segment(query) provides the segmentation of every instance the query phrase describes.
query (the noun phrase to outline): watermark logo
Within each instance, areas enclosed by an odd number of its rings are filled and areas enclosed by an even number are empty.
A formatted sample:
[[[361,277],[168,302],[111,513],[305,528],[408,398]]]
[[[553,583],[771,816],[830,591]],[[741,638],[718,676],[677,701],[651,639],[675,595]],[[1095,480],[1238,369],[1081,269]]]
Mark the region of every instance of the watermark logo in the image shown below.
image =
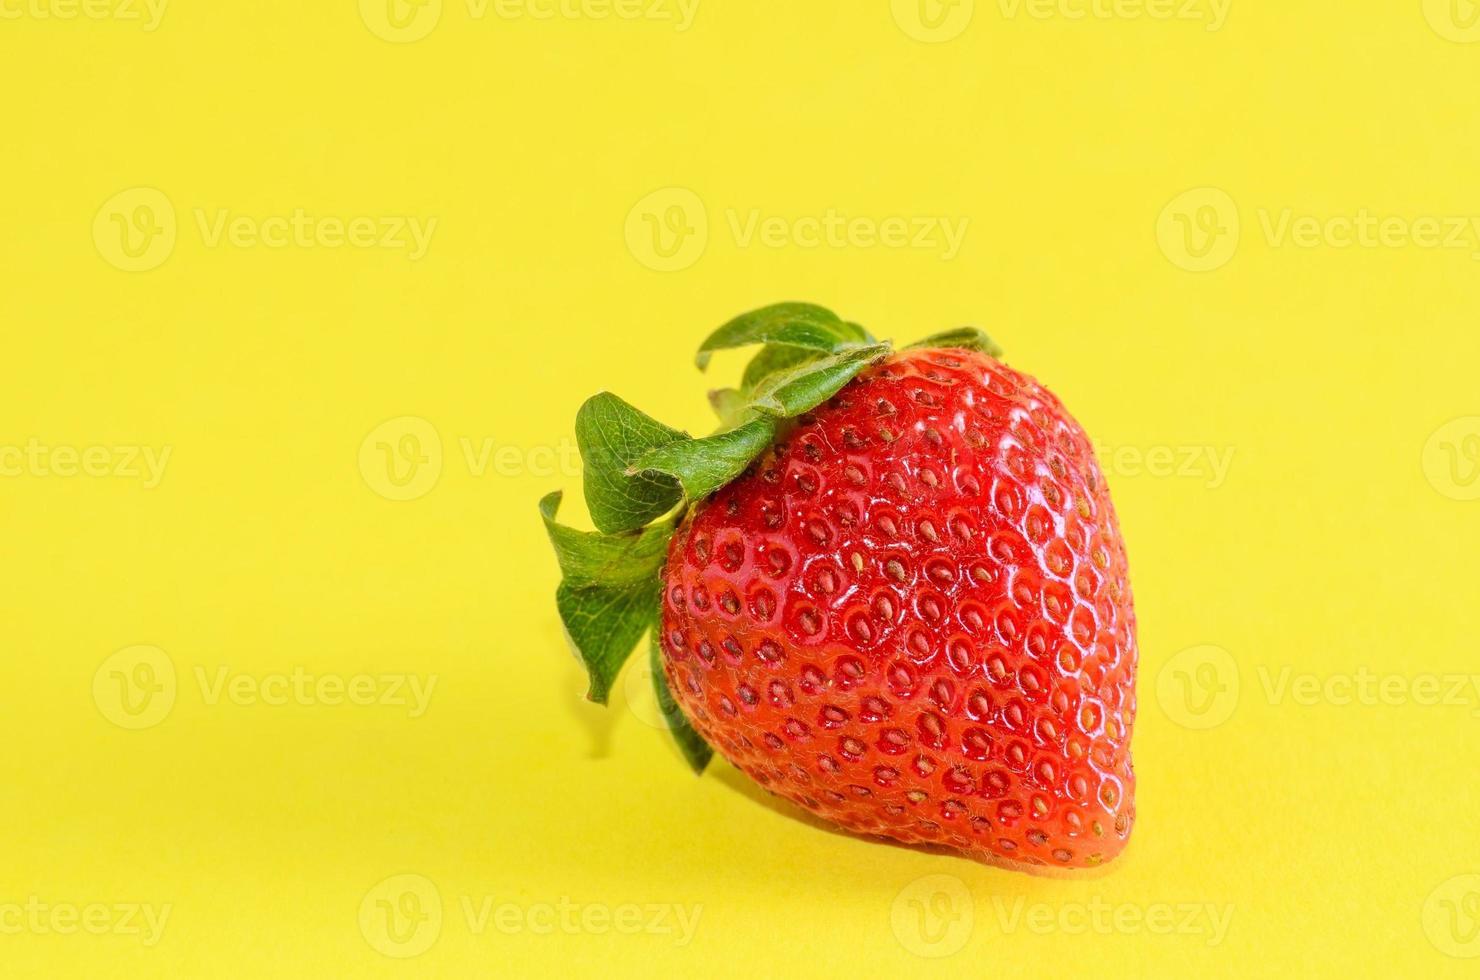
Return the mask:
[[[95,245],[103,259],[124,272],[142,272],[152,270],[165,262],[173,252],[177,237],[177,223],[175,209],[169,198],[159,190],[147,187],[135,187],[119,192],[103,204],[94,217],[92,232]]]
[[[1474,716],[1480,717],[1480,674],[1452,673],[1420,673],[1412,674],[1382,673],[1362,666],[1351,672],[1338,672],[1322,676],[1308,672],[1296,672],[1287,664],[1276,673],[1262,664],[1257,671],[1262,689],[1269,704],[1279,706],[1289,703],[1301,707],[1329,706],[1398,707],[1413,706],[1424,707],[1469,708]]]
[[[934,252],[945,262],[958,257],[971,221],[968,217],[944,215],[874,215],[850,214],[833,207],[811,214],[791,215],[769,214],[758,208],[728,208],[723,210],[723,221],[716,226],[726,230],[735,248],[861,249],[912,250]],[[682,188],[664,188],[643,198],[626,216],[625,235],[629,251],[641,264],[656,271],[673,272],[689,268],[703,256],[710,237],[709,210],[695,192]]]
[[[967,944],[974,930],[974,904],[971,894],[962,880],[951,875],[929,875],[913,881],[899,892],[891,905],[891,927],[896,938],[907,951],[924,958],[942,958],[956,954]]]
[[[643,724],[665,732],[669,727],[658,702],[651,658],[643,655],[632,658],[623,670],[622,683],[627,707]]]
[[[404,416],[384,422],[369,433],[362,441],[359,452],[359,470],[367,486],[382,497],[394,501],[410,501],[425,495],[435,487],[441,475],[443,460],[441,439],[435,427],[425,419],[414,416]]]
[[[404,416],[381,424],[363,439],[359,451],[359,467],[363,480],[372,491],[390,500],[412,500],[425,495],[438,485],[445,469],[442,440],[436,427],[429,420],[415,416]],[[477,479],[533,477],[543,479],[558,476],[577,479],[583,471],[577,442],[566,436],[553,443],[521,445],[490,437],[457,436],[453,459],[460,457],[469,477]]]
[[[292,249],[379,249],[404,252],[412,263],[426,257],[439,222],[437,217],[393,215],[314,216],[301,207],[284,214],[260,217],[235,213],[227,208],[206,209],[197,207],[192,212],[196,229],[205,248],[215,249],[225,245],[241,249],[261,247],[274,250]]]
[[[49,445],[32,436],[25,444],[0,444],[0,478],[76,478],[141,480],[144,489],[153,489],[159,486],[173,451],[173,446],[103,445]]]
[[[563,896],[556,902],[500,902],[495,895],[458,895],[456,905],[470,936],[481,937],[491,933],[538,937],[618,934],[672,937],[675,946],[684,947],[693,941],[704,906],[666,903],[580,903]],[[393,959],[419,956],[437,942],[444,928],[443,900],[437,886],[428,878],[415,874],[397,874],[374,885],[361,900],[358,916],[361,935],[373,949]],[[455,923],[457,918],[448,914],[447,921]]]
[[[1237,250],[1241,235],[1240,214],[1237,205],[1227,193],[1216,187],[1204,187],[1186,191],[1175,198],[1164,207],[1157,221],[1157,240],[1163,254],[1176,266],[1190,272],[1210,272],[1228,264]]]
[[[92,935],[109,935],[139,937],[142,946],[149,948],[156,946],[162,937],[173,909],[172,902],[163,904],[124,902],[93,902],[82,904],[67,902],[46,902],[32,894],[25,902],[0,903],[0,935],[71,935],[83,932]]]
[[[406,709],[408,718],[417,719],[425,714],[439,679],[439,674],[386,673],[382,674],[359,673],[347,676],[333,673],[315,674],[298,665],[287,672],[274,672],[258,675],[232,671],[228,666],[218,665],[210,672],[203,666],[195,665],[193,673],[204,704],[213,708],[224,701],[239,707],[257,706],[282,707],[293,705],[305,707],[393,707]]]
[[[1422,469],[1430,485],[1443,496],[1458,501],[1480,500],[1480,415],[1455,419],[1438,428],[1427,440],[1422,453]]]
[[[1327,214],[1303,213],[1292,207],[1254,209],[1259,231],[1269,249],[1389,250],[1414,249],[1433,252],[1463,252],[1480,262],[1480,215],[1438,214],[1405,215],[1380,213],[1369,207]],[[1186,192],[1167,204],[1157,221],[1157,240],[1165,256],[1179,267],[1192,272],[1207,272],[1229,263],[1240,246],[1241,230],[1240,208],[1225,191],[1210,187]]]
[[[284,213],[260,217],[238,213],[229,208],[192,207],[190,224],[206,249],[233,248],[360,250],[380,249],[404,252],[412,263],[426,257],[440,220],[434,216],[380,215],[315,215],[300,207]],[[95,245],[104,260],[126,272],[145,272],[159,267],[173,255],[181,231],[175,207],[165,194],[153,188],[138,187],[125,190],[109,199],[94,216],[92,232]]]
[[[81,18],[94,21],[108,20],[125,23],[139,23],[145,33],[151,33],[159,27],[170,0],[0,0],[0,20],[17,20],[21,19],[71,21]]]
[[[1160,445],[1146,446],[1124,445],[1110,446],[1096,442],[1094,451],[1103,472],[1112,477],[1201,480],[1207,489],[1213,490],[1222,486],[1227,479],[1235,453],[1234,446],[1192,445]]]
[[[490,928],[502,935],[531,935],[536,937],[591,934],[648,935],[672,937],[675,947],[684,947],[692,943],[703,909],[702,905],[624,903],[616,905],[601,903],[577,903],[566,896],[555,902],[536,902],[532,903],[498,902],[493,895],[465,896],[458,898],[465,923],[472,936],[484,936]]]
[[[1172,21],[1205,23],[1207,32],[1218,32],[1227,22],[1232,0],[997,0],[1004,19],[1013,20],[1023,13],[1036,20],[1059,19],[1069,21],[1133,21],[1146,20],[1166,22]]]
[[[1458,708],[1480,718],[1480,673],[1448,672],[1393,673],[1375,670],[1363,665],[1351,670],[1320,674],[1295,668],[1288,664],[1276,667],[1260,664],[1254,671],[1260,695],[1270,707],[1322,708]],[[1209,729],[1225,723],[1238,707],[1241,695],[1241,670],[1227,651],[1215,646],[1198,646],[1180,652],[1170,660],[1157,677],[1157,699],[1170,719],[1190,729]]]
[[[748,248],[755,244],[774,249],[793,247],[804,249],[876,249],[934,251],[945,261],[951,261],[959,254],[970,223],[970,218],[941,215],[893,215],[882,217],[845,214],[832,207],[816,215],[789,216],[764,214],[754,207],[745,211],[732,208],[726,210],[726,223],[737,248]]]
[[[491,16],[500,21],[615,20],[671,23],[677,33],[687,32],[694,23],[700,0],[464,0],[460,5],[469,22],[483,22]],[[442,22],[443,0],[359,0],[361,19],[372,34],[392,43],[411,43],[427,37]]]
[[[1219,726],[1231,717],[1239,702],[1241,686],[1241,678],[1237,663],[1227,650],[1213,645],[1202,645],[1186,649],[1173,656],[1158,674],[1156,685],[1157,700],[1171,721],[1190,729],[1203,730]]]
[[[1454,877],[1435,888],[1426,899],[1422,912],[1423,931],[1436,949],[1448,956],[1458,958],[1480,958],[1480,874],[1466,874]]]
[[[580,477],[583,472],[578,445],[567,436],[555,443],[524,446],[499,442],[496,438],[484,436],[477,439],[460,435],[458,443],[464,462],[470,475],[479,479],[488,475],[507,478],[527,475],[543,479],[559,475],[570,478]]]
[[[360,16],[367,27],[375,36],[392,43],[411,43],[422,39],[431,33],[439,23],[442,15],[443,0],[359,0]]]
[[[314,673],[299,665],[285,671],[256,674],[232,670],[229,666],[216,664],[212,669],[198,664],[191,671],[203,705],[214,708],[226,703],[237,707],[374,707],[403,709],[411,720],[424,716],[439,681],[438,674],[384,673]],[[104,717],[123,728],[138,730],[156,726],[168,716],[178,700],[179,684],[175,663],[161,648],[151,646],[133,646],[114,653],[95,671],[92,688],[94,702]]]
[[[686,188],[670,187],[658,190],[646,196],[631,208],[626,220],[625,233],[628,249],[639,262],[650,269],[661,272],[674,272],[689,268],[696,263],[705,251],[709,235],[707,210],[697,194]]]
[[[491,11],[497,19],[542,21],[561,20],[596,20],[648,21],[673,24],[677,33],[687,32],[694,23],[700,0],[465,0],[469,19],[481,22]]]
[[[1423,0],[1424,15],[1432,29],[1441,37],[1447,40],[1460,43],[1471,43],[1480,42],[1480,3],[1475,0]]]
[[[1201,23],[1209,33],[1220,31],[1227,23],[1233,0],[997,0],[996,5],[1003,20],[1014,21],[1022,17],[1037,21],[1059,20],[1070,22],[1143,21]],[[891,0],[891,9],[897,25],[909,37],[925,43],[943,43],[957,38],[967,30],[975,15],[975,0]]]
[[[1069,935],[1135,935],[1203,937],[1208,948],[1220,946],[1226,938],[1235,912],[1232,905],[1207,902],[1159,903],[1110,903],[1097,896],[1087,903],[1069,902],[1059,905],[1040,902],[1030,904],[1024,896],[1018,895],[1010,905],[998,896],[993,898],[995,917],[1002,934],[1012,934],[1023,928],[1035,935],[1058,933]]]
[[[176,702],[177,682],[175,667],[170,657],[160,647],[139,645],[119,650],[104,661],[93,675],[92,692],[95,704],[106,719],[125,729],[140,730],[157,725],[167,717]]]
[[[439,938],[442,927],[443,912],[441,895],[434,883],[424,876],[413,874],[401,874],[386,878],[367,891],[360,904],[358,918],[361,934],[370,946],[383,955],[393,958],[411,958],[426,952]]]
[[[1286,207],[1277,212],[1264,208],[1259,209],[1260,225],[1270,248],[1293,247],[1304,250],[1327,248],[1335,250],[1362,249],[1366,250],[1415,248],[1428,251],[1468,251],[1473,259],[1480,260],[1480,216],[1441,215],[1424,215],[1413,217],[1398,215],[1382,216],[1363,206],[1350,214],[1318,215],[1296,213],[1294,209]]]
[[[953,40],[965,32],[973,20],[975,9],[975,0],[891,0],[891,7],[894,20],[901,30],[912,39],[925,43],[941,43]]]

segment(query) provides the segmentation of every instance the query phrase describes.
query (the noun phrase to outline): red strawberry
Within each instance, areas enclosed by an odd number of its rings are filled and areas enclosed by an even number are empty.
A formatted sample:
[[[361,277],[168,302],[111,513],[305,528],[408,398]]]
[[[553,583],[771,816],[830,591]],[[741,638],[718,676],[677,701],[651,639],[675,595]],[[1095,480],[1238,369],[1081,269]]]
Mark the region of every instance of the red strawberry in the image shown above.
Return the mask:
[[[661,572],[661,697],[671,691],[683,715],[667,704],[692,761],[705,759],[701,739],[763,786],[843,828],[911,843],[941,845],[993,863],[1078,868],[1108,862],[1123,849],[1135,817],[1130,741],[1135,713],[1135,621],[1123,544],[1103,477],[1085,433],[1051,392],[985,353],[996,349],[977,332],[956,332],[924,349],[872,356],[792,421],[754,409],[764,394],[717,436],[693,441],[681,436],[632,456],[622,474],[690,490],[706,485],[693,476],[727,440],[751,446],[746,424],[768,434],[742,475],[687,508],[670,539]],[[870,337],[846,333],[825,357],[780,344],[769,320],[765,348],[789,375],[866,348]],[[609,537],[656,572],[655,549],[672,523]],[[603,475],[593,446],[587,481]],[[565,616],[581,652],[579,617]],[[676,451],[701,461],[673,464]]]

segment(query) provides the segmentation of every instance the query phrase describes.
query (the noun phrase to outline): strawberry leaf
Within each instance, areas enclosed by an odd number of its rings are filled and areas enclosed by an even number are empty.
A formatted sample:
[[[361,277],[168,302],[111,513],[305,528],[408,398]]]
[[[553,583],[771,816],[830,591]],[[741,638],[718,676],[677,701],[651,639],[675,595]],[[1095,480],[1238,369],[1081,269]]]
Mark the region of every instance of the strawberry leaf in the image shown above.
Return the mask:
[[[587,671],[590,681],[587,698],[598,703],[606,704],[613,681],[652,621],[652,610],[661,597],[661,571],[674,525],[673,520],[656,523],[635,534],[613,535],[579,531],[558,524],[554,519],[563,495],[557,491],[540,500],[540,512],[564,577],[556,592],[557,607],[570,646]]]
[[[844,321],[831,311],[812,304],[791,302],[772,305],[741,315],[717,329],[703,342],[696,356],[696,364],[702,371],[706,368],[714,351],[760,344],[785,346],[827,353],[835,352],[853,346],[870,343],[872,339],[862,327]]]
[[[1004,351],[992,338],[979,328],[973,327],[962,327],[932,335],[915,343],[908,345],[905,349],[936,348],[962,348],[981,352],[995,358],[1001,358]]]
[[[668,512],[681,500],[682,492],[675,478],[660,473],[630,472],[631,465],[650,449],[689,438],[683,433],[659,423],[613,394],[602,392],[584,402],[576,418],[577,441],[584,466],[584,492],[590,516],[597,529],[610,535],[635,530]]]
[[[625,587],[577,586],[565,581],[557,587],[556,602],[570,645],[589,675],[588,699],[601,705],[608,702],[611,687],[624,664],[647,627],[649,607],[661,597],[661,581],[655,577],[649,582]]]
[[[815,351],[794,347],[767,345],[754,356],[745,369],[740,388],[741,392],[747,393],[752,392],[769,376],[780,371],[791,369],[805,362],[814,360],[823,355]]]
[[[702,439],[690,439],[657,447],[642,456],[634,466],[634,470],[661,473],[676,479],[691,502],[699,500],[739,477],[756,457],[770,445],[775,435],[776,425],[772,419],[750,413],[751,418],[736,427]]]
[[[891,352],[888,344],[876,344],[829,355],[816,356],[769,374],[747,401],[744,393],[726,389],[716,401],[740,423],[701,439],[682,438],[655,446],[633,462],[624,475],[634,478],[641,474],[658,474],[677,481],[689,503],[700,500],[742,475],[752,462],[774,442],[778,420],[795,417],[828,400],[867,366]]]
[[[660,641],[661,619],[655,621],[650,631],[649,655],[654,687],[658,706],[683,756],[696,775],[703,772],[712,758],[713,750],[692,726],[668,687],[663,668]]]
[[[575,530],[557,523],[555,517],[563,498],[562,491],[555,491],[540,500],[539,508],[564,579],[579,585],[596,584],[609,586],[629,584],[645,580],[658,575],[666,559],[667,544],[675,525],[672,520],[653,525],[640,532],[612,535]]]
[[[791,418],[810,410],[828,400],[870,364],[888,355],[892,350],[888,343],[880,343],[857,348],[802,363],[768,376],[753,393],[752,406],[759,411],[782,418]]]

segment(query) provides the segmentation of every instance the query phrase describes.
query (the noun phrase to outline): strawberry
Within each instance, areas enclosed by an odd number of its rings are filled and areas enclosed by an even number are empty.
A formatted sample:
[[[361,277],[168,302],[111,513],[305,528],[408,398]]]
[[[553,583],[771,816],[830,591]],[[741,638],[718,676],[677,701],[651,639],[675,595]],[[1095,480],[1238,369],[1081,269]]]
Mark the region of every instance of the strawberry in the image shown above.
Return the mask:
[[[747,314],[719,329],[700,350],[701,368],[714,349],[761,344],[740,388],[715,394],[723,425],[715,435],[693,440],[605,393],[587,402],[577,420],[594,535],[556,525],[557,494],[541,505],[565,575],[556,597],[569,637],[592,675],[591,697],[599,702],[642,632],[650,632],[658,699],[686,757],[701,772],[714,749],[767,789],[852,832],[954,849],[982,861],[1014,867],[1084,868],[1110,860],[1123,849],[1134,820],[1135,621],[1124,549],[1105,482],[1085,433],[1053,394],[997,359],[1001,351],[977,329],[951,330],[898,353],[821,307],[786,303]]]

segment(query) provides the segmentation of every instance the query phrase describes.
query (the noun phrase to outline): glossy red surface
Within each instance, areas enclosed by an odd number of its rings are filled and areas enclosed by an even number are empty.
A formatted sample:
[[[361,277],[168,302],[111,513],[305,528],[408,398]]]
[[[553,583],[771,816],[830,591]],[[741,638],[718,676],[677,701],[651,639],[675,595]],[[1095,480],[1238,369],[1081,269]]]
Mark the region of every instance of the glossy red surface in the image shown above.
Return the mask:
[[[851,831],[958,849],[986,861],[1065,867],[1093,866],[1116,857],[1130,833],[1135,813],[1130,741],[1135,712],[1135,622],[1125,553],[1106,485],[1085,434],[1054,396],[1033,380],[986,356],[958,349],[900,353],[870,370],[805,419],[745,475],[693,510],[672,541],[665,579],[662,646],[669,685],[693,723],[716,750],[766,788]]]

